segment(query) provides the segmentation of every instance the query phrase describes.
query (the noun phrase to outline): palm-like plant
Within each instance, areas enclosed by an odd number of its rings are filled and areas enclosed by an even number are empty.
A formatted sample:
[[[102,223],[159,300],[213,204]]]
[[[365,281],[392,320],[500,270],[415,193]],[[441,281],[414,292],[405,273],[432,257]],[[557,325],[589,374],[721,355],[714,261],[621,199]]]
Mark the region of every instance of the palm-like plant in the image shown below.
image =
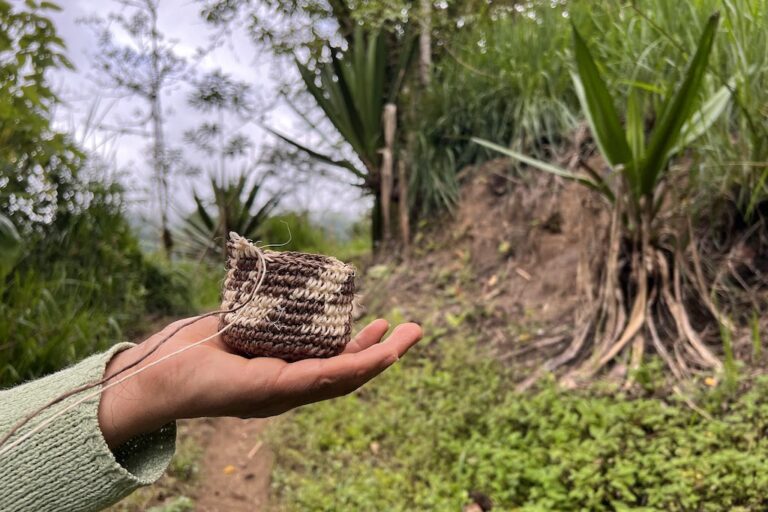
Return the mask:
[[[605,263],[598,274],[599,294],[587,324],[574,339],[567,351],[546,364],[544,370],[550,371],[582,358],[581,364],[569,375],[570,379],[589,377],[631,345],[632,366],[639,366],[647,343],[651,343],[677,376],[683,376],[687,370],[674,355],[687,354],[694,365],[711,369],[721,369],[721,363],[691,326],[681,292],[681,272],[685,264],[679,247],[670,247],[677,242],[664,236],[664,230],[671,227],[661,213],[677,198],[669,198],[668,179],[671,159],[710,127],[727,106],[730,96],[728,89],[723,88],[701,106],[696,108],[718,23],[718,15],[714,13],[708,21],[682,81],[671,89],[662,103],[655,125],[646,139],[645,106],[640,90],[634,89],[629,94],[624,127],[607,86],[583,38],[574,26],[574,54],[578,73],[573,75],[574,86],[598,147],[612,171],[607,178],[590,169],[587,174],[575,173],[484,140],[474,139],[477,143],[498,151],[539,169],[582,184],[598,192],[611,205],[613,217]],[[660,333],[667,334],[670,340],[681,340],[684,346],[668,347],[662,341]],[[621,282],[621,262],[630,264],[629,280]],[[703,299],[717,320],[721,318],[710,301]],[[591,353],[585,360],[582,355]]]
[[[374,241],[380,239],[378,211],[380,202],[380,185],[381,149],[385,146],[382,118],[385,104],[395,102],[401,88],[405,72],[414,54],[414,39],[410,34],[404,37],[403,44],[397,51],[390,47],[384,34],[380,33],[367,34],[359,27],[350,41],[349,48],[344,51],[329,45],[331,62],[319,64],[313,69],[297,60],[296,64],[306,87],[328,119],[357,156],[361,164],[345,159],[335,158],[315,150],[273,130],[275,135],[321,162],[346,169],[357,179],[363,188],[373,195],[375,200],[373,224]]]
[[[262,225],[271,215],[281,199],[281,194],[272,194],[257,207],[257,200],[264,190],[264,179],[258,179],[249,184],[248,173],[243,173],[233,179],[218,179],[212,176],[208,179],[213,198],[210,206],[195,191],[193,196],[196,207],[195,213],[186,218],[182,229],[190,251],[202,257],[209,256],[221,259],[226,249],[226,242],[229,232],[234,231],[247,238],[257,238]]]

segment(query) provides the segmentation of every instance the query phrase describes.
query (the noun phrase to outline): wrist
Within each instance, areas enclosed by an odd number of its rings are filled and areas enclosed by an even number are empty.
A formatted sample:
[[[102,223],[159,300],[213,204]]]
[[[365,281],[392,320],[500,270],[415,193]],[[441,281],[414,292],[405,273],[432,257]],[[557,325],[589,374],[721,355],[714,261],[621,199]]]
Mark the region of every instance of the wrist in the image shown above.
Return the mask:
[[[104,383],[98,411],[99,426],[110,449],[114,449],[137,435],[153,432],[174,419],[166,411],[163,389],[153,374],[154,368],[130,377],[115,385],[120,379],[134,372],[150,361],[143,362],[119,374],[114,374],[142,357],[144,347],[139,345],[115,354],[107,365],[104,373],[105,377],[114,376]]]

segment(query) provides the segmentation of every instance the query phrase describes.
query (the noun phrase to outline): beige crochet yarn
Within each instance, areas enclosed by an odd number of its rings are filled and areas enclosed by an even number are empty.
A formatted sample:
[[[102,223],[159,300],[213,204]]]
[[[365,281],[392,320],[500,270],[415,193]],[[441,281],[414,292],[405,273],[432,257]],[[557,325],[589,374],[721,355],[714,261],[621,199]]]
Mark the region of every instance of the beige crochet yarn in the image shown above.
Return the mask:
[[[295,252],[278,252],[261,250],[267,267],[264,280],[253,298],[249,298],[263,271],[257,248],[246,239],[231,232],[227,248],[227,273],[222,296],[222,309],[229,310],[234,309],[251,299],[248,304],[234,312],[222,315],[221,326],[234,323],[222,336],[225,343],[243,354],[254,357],[276,357],[289,361],[318,357],[330,357],[341,353],[350,339],[354,290],[355,268],[331,257]]]

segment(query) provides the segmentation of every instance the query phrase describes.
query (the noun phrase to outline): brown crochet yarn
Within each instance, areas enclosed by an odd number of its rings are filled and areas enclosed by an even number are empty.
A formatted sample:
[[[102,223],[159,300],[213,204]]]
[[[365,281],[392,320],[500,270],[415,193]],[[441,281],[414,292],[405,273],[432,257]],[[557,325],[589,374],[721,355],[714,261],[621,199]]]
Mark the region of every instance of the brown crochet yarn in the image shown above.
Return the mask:
[[[267,270],[261,286],[247,305],[222,317],[221,326],[234,323],[222,336],[225,343],[248,356],[257,357],[276,357],[289,361],[318,357],[330,357],[341,353],[350,340],[355,271],[353,267],[331,257],[295,252],[278,252],[262,250]],[[261,274],[262,266],[255,246],[235,233],[231,233],[227,246],[227,273],[222,296],[222,309],[233,309],[247,301]]]

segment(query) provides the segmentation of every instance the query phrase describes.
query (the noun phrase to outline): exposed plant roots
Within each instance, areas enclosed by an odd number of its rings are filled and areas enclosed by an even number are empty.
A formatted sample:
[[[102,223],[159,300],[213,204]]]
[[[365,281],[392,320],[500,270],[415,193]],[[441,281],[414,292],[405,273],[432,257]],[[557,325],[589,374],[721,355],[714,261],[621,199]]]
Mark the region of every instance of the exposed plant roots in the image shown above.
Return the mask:
[[[753,263],[757,248],[768,249],[768,240],[754,240],[767,231],[764,223],[743,233],[717,262],[717,255],[710,252],[702,257],[700,243],[689,223],[681,223],[682,230],[663,231],[651,225],[649,213],[643,214],[639,223],[630,229],[620,204],[616,207],[600,257],[590,256],[594,264],[581,265],[580,280],[587,300],[570,342],[555,356],[549,359],[527,379],[518,385],[519,390],[527,389],[545,374],[558,372],[562,386],[578,386],[611,366],[611,374],[624,377],[626,385],[631,385],[634,374],[649,352],[658,355],[676,380],[686,380],[698,374],[716,374],[724,370],[718,347],[722,346],[720,334],[724,328],[732,334],[740,328],[732,316],[740,310],[723,308],[722,304],[735,304],[758,315],[767,306],[768,274]],[[673,234],[688,231],[687,237],[683,240]],[[582,275],[588,269],[591,280]],[[754,257],[738,259],[745,253]]]

